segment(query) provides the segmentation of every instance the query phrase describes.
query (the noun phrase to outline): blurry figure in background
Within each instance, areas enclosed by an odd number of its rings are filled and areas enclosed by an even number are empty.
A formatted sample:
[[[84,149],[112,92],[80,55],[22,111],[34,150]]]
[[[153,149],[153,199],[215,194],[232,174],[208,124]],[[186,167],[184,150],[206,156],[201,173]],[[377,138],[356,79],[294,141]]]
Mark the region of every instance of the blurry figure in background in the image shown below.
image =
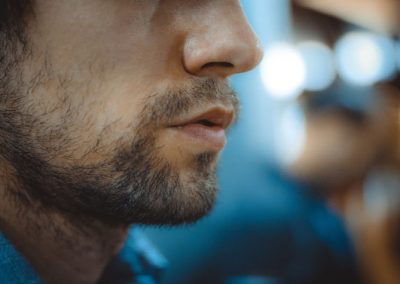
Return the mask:
[[[364,95],[369,99],[362,110],[352,110],[342,106],[317,107],[307,95],[304,101],[305,108],[306,138],[302,150],[297,159],[288,166],[290,174],[319,188],[322,193],[344,218],[354,241],[360,263],[367,283],[399,283],[400,279],[400,205],[400,89],[397,76],[391,81],[387,81],[370,88],[371,95]],[[324,0],[296,0],[296,4],[306,8],[316,10],[383,34],[395,36],[400,34],[400,1],[394,0],[377,1],[373,0]],[[354,95],[349,88],[345,96]],[[358,90],[367,92],[368,88]]]

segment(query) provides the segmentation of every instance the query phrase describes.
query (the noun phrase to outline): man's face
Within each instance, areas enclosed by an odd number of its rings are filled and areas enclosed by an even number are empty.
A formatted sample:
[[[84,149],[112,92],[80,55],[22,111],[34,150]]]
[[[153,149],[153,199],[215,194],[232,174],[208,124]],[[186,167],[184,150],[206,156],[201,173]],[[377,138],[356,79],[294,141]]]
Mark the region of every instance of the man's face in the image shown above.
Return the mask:
[[[12,70],[8,68],[1,101],[1,154],[11,164],[26,195],[26,199],[39,198],[45,206],[71,214],[90,216],[107,222],[128,224],[133,223],[170,224],[194,221],[208,212],[212,206],[216,193],[215,170],[216,159],[225,142],[224,130],[237,115],[237,98],[225,81],[230,75],[251,69],[260,61],[261,54],[257,41],[249,27],[236,0],[85,0],[36,0],[34,4],[34,15],[29,18],[26,30],[27,42],[26,50],[21,54],[14,52]]]

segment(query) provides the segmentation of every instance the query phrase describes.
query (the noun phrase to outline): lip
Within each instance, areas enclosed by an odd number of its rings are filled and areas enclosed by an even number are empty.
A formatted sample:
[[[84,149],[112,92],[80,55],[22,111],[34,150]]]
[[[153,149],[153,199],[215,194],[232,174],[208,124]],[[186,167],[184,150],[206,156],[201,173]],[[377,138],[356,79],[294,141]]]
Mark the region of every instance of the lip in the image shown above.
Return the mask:
[[[221,107],[213,107],[199,114],[187,119],[185,119],[180,122],[172,124],[170,127],[178,132],[179,138],[186,138],[185,142],[189,141],[197,145],[202,148],[206,148],[210,150],[219,151],[226,145],[226,137],[225,130],[232,124],[234,117],[234,110],[232,109]]]
[[[171,127],[183,127],[187,125],[194,124],[202,124],[208,126],[204,124],[210,123],[209,127],[219,127],[223,129],[227,129],[231,124],[233,120],[234,116],[234,110],[230,108],[218,107],[214,107],[202,112],[202,113],[191,118],[185,119],[180,122],[172,124]]]

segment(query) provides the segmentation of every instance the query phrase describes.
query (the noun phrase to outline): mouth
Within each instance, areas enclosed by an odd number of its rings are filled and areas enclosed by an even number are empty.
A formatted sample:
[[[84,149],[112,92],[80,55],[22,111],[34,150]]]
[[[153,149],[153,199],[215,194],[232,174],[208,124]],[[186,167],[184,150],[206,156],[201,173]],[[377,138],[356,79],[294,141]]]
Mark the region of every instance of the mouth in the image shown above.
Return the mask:
[[[195,144],[203,148],[207,148],[208,150],[219,151],[226,145],[226,134],[225,132],[233,122],[235,113],[233,109],[222,107],[214,107],[199,114],[187,119],[185,119],[180,122],[171,125],[170,128],[174,129],[184,140],[183,142]]]
[[[202,113],[198,115],[196,115],[192,118],[186,119],[181,122],[172,125],[171,127],[181,127],[192,124],[198,124],[202,125],[206,127],[218,127],[223,129],[227,129],[231,124],[233,120],[234,116],[234,111],[235,110],[221,107],[216,107],[209,109]]]

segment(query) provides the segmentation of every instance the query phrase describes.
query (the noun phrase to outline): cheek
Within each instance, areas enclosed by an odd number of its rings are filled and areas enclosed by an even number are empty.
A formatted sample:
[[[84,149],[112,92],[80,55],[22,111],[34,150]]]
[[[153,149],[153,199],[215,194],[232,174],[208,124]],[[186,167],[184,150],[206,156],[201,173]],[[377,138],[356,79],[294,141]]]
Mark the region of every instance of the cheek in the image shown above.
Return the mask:
[[[141,112],[149,96],[159,93],[170,87],[163,71],[152,66],[149,61],[130,50],[128,57],[121,46],[112,54],[104,52],[108,49],[104,45],[98,44],[96,49],[78,51],[74,49],[66,50],[53,46],[50,41],[45,47],[35,42],[35,62],[26,62],[23,74],[26,84],[22,104],[22,114],[28,114],[26,124],[32,126],[28,129],[30,139],[41,155],[49,160],[54,164],[63,166],[73,164],[87,165],[111,159],[121,147],[129,147],[135,138],[135,131],[140,121]],[[50,50],[46,55],[38,50]]]
[[[36,87],[33,92],[24,98],[21,113],[27,114],[25,125],[30,125],[28,134],[34,147],[54,165],[88,165],[108,160],[114,157],[121,147],[129,147],[135,137],[135,130],[140,119],[140,113],[143,106],[143,90],[138,94],[132,93],[132,87],[123,84],[117,80],[102,80],[101,84],[92,78],[87,78],[87,84],[80,85],[70,82],[61,86],[51,81]]]

